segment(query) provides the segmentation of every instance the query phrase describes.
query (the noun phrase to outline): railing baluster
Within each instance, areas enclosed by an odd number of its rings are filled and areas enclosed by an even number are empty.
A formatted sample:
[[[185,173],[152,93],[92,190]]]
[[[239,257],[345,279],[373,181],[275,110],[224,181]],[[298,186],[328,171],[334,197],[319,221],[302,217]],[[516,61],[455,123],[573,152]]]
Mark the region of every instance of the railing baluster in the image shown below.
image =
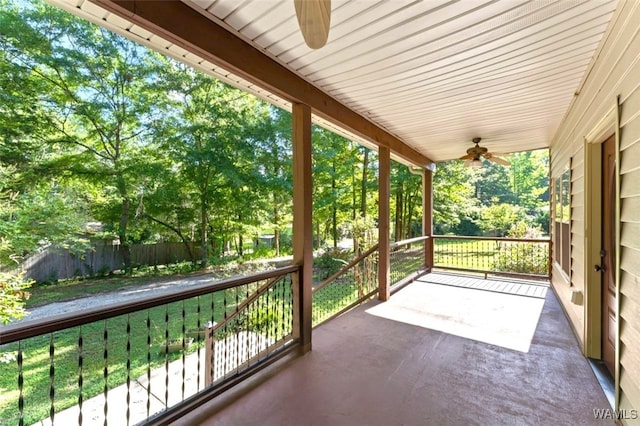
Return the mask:
[[[131,391],[131,333],[130,318],[130,314],[127,314],[126,329],[127,340],[126,347],[126,358],[127,356],[126,367],[127,374],[126,381],[127,394],[126,397],[126,422],[128,426],[130,423],[131,411],[130,413]]]
[[[255,311],[255,303],[257,302],[252,302],[247,308],[248,314],[247,327],[245,339],[245,344],[246,346],[245,351],[245,355],[247,362],[250,358],[250,344],[251,334],[250,329],[252,325],[251,322],[253,321],[259,323],[259,318],[257,318],[259,313]],[[246,300],[248,300],[250,296],[249,287],[247,284],[245,294]]]
[[[215,336],[211,336],[211,346],[209,347],[210,353],[209,357],[209,361],[211,365],[207,374],[210,374],[211,381],[210,384],[213,383],[215,376],[216,378],[215,371],[215,347],[216,341]],[[211,329],[213,329],[213,325],[216,323],[215,318],[214,293],[211,293]],[[211,330],[207,330],[207,333],[212,332]],[[222,290],[224,300],[224,289],[223,292]]]
[[[201,332],[202,325],[201,320],[201,311],[200,296],[197,296],[197,312],[196,331],[197,353],[197,366],[196,371],[197,369],[196,384],[196,392],[199,392],[201,389],[200,385],[201,383],[201,358],[200,360],[201,354],[201,341],[202,343]]]
[[[268,294],[268,301],[270,308],[270,318],[278,318],[278,308],[276,304],[276,290],[278,287],[278,283],[273,287],[271,288]],[[277,321],[271,321],[268,328],[268,332],[267,337],[275,341],[275,328],[277,325]]]
[[[234,339],[236,348],[235,349],[235,369],[237,373],[240,360],[239,355],[240,351],[239,342],[240,341],[239,334],[239,326],[234,331],[235,337]],[[239,291],[236,287],[235,294],[235,313],[239,312]],[[239,319],[234,320],[237,323],[239,323]],[[240,317],[236,315],[236,318]]]
[[[227,289],[224,292],[223,306],[224,312],[223,318],[224,328],[223,339],[222,339],[224,351],[223,355],[223,359],[221,361],[221,366],[220,377],[225,377],[227,369],[228,349],[228,324],[227,320],[228,316],[228,310]]]
[[[78,391],[79,389],[78,398],[78,406],[79,410],[78,419],[78,424],[81,426],[83,422],[83,415],[82,411],[83,405],[83,368],[84,356],[83,349],[83,335],[82,326],[79,327],[78,348]]]
[[[23,365],[23,361],[22,340],[19,340],[18,343],[17,362],[18,372],[18,392],[19,390],[18,403],[19,414],[18,425],[20,426],[24,426],[24,395],[23,391],[24,386]]]
[[[186,319],[185,304],[183,299],[182,304],[182,313],[181,311],[182,319],[182,329],[181,327],[182,335],[182,370],[181,375],[182,379],[181,392],[181,400],[185,400],[185,388],[186,366],[186,325],[185,321]]]
[[[268,347],[267,343],[269,338],[269,326],[271,322],[270,309],[270,303],[269,303],[271,291],[270,288],[263,297],[262,300],[262,305],[268,321],[265,326],[265,329],[263,333],[261,333],[261,346]],[[265,353],[265,358],[267,355]]]
[[[103,372],[104,384],[103,388],[104,400],[104,405],[103,409],[104,415],[104,426],[107,426],[108,422],[107,418],[108,414],[108,329],[107,325],[109,320],[104,320],[103,341],[103,363],[104,361]]]
[[[49,393],[50,403],[50,413],[51,423],[54,424],[55,416],[55,403],[54,405],[55,397],[55,367],[54,358],[55,352],[54,335],[53,331],[50,335],[49,355],[50,361],[49,373],[50,385]]]
[[[286,321],[286,317],[285,306],[287,298],[286,295],[286,286],[282,285],[281,286],[280,286],[282,290],[281,305],[282,314],[281,323],[281,328],[277,334],[276,335],[276,340],[278,340],[283,337],[286,333],[285,327]],[[293,304],[293,300],[291,300],[292,305]]]
[[[151,391],[151,330],[150,309],[147,309],[146,327],[147,347],[147,363],[146,367],[147,381],[147,401],[146,406],[147,418],[150,417]]]
[[[165,359],[165,393],[164,397],[165,401],[165,408],[169,406],[168,397],[169,399],[169,346],[170,342],[169,323],[169,304],[166,304],[165,307],[165,345],[164,349]]]

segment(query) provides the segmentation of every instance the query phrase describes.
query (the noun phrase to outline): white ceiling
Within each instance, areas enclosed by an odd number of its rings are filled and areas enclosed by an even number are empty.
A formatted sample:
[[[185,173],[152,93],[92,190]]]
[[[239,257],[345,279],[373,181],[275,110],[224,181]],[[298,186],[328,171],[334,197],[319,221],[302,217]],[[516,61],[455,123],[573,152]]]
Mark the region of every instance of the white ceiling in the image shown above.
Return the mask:
[[[329,41],[322,49],[312,50],[306,46],[298,29],[292,0],[181,0],[211,19],[222,24],[323,91],[395,135],[417,151],[436,161],[452,159],[463,155],[474,137],[482,137],[482,145],[494,152],[510,152],[548,147],[554,133],[581,84],[617,4],[617,0],[512,0],[498,1],[476,0],[333,0]],[[189,63],[285,107],[287,103],[252,85],[146,32],[138,41],[169,53]],[[132,25],[84,0],[49,0],[55,4],[134,35]]]

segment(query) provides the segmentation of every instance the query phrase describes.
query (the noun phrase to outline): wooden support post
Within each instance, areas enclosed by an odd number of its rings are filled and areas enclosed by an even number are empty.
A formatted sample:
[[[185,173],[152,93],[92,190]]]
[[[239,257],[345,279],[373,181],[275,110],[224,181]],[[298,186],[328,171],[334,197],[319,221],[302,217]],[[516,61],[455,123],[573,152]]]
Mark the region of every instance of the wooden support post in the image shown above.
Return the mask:
[[[379,255],[378,270],[379,300],[384,301],[388,300],[390,296],[390,291],[389,287],[390,279],[390,228],[389,224],[390,220],[390,170],[391,164],[389,148],[384,147],[380,147],[379,152],[379,197],[378,210],[379,246]]]
[[[425,168],[423,176],[423,235],[431,237],[433,234],[433,184],[433,171]],[[435,242],[432,238],[425,241],[424,248],[424,259],[425,265],[430,272],[434,264],[434,246]]]
[[[302,266],[297,281],[293,287],[294,313],[294,336],[300,339],[302,354],[311,351],[312,308],[312,269],[313,265],[312,200],[312,167],[311,144],[311,111],[309,106],[295,103],[293,107],[292,131],[293,143],[293,263]]]

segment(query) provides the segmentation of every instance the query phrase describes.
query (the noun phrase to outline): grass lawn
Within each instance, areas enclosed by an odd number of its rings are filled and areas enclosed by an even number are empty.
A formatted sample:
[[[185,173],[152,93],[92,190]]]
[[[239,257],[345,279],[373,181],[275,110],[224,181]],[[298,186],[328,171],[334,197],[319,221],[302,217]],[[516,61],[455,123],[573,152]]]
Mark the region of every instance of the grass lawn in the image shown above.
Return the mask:
[[[490,270],[497,259],[500,247],[496,242],[492,241],[464,240],[456,240],[436,239],[434,249],[434,262],[436,266],[443,267],[449,267],[467,269],[486,270]]]

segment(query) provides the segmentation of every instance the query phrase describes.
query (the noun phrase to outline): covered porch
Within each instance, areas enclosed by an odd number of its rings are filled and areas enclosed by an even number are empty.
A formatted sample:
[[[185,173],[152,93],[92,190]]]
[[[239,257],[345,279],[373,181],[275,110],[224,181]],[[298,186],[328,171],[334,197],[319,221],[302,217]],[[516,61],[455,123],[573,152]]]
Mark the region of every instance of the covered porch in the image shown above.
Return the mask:
[[[614,424],[612,420],[597,419],[594,410],[606,410],[611,407],[586,359],[580,357],[580,349],[554,293],[549,289],[542,297],[536,289],[547,289],[544,284],[437,273],[427,274],[400,290],[387,302],[372,301],[314,329],[314,350],[301,357],[285,359],[217,400],[204,405],[175,423],[183,425],[245,425],[249,424],[276,425],[299,424],[319,425],[468,424],[521,424],[554,425],[561,421],[567,424]],[[429,306],[429,300],[421,299],[409,306],[418,293],[435,290],[448,292],[446,297],[483,299],[492,293],[516,302],[539,304],[542,311],[519,309],[520,315],[502,310],[497,314],[503,318],[505,328],[513,326],[526,336],[510,335],[515,338],[531,339],[528,351],[516,350],[415,325],[418,321],[407,320],[419,305]],[[479,286],[499,285],[529,287],[539,295],[506,294]],[[474,334],[481,339],[497,323],[479,325]],[[460,316],[452,315],[443,321],[463,321],[473,313],[459,312]],[[394,303],[393,314],[381,316],[379,309]],[[467,287],[454,286],[462,280],[469,282]]]
[[[385,95],[362,105],[318,78],[299,64],[290,69],[246,40],[247,34],[235,34],[223,18],[209,15],[209,1],[157,2],[106,0],[52,2],[65,8],[254,93],[293,112],[293,264],[273,272],[200,286],[184,293],[153,297],[141,302],[91,311],[91,315],[58,318],[32,327],[12,327],[2,334],[10,344],[72,328],[77,337],[80,412],[78,424],[82,424],[84,341],[80,327],[93,322],[104,325],[103,352],[105,401],[108,393],[110,356],[106,322],[125,315],[119,333],[143,333],[148,343],[139,353],[126,348],[126,378],[128,387],[132,354],[139,357],[150,376],[153,336],[165,348],[173,340],[181,347],[183,381],[186,369],[184,352],[192,342],[199,352],[216,349],[214,332],[222,339],[250,330],[263,339],[248,350],[236,336],[236,353],[246,350],[246,356],[228,362],[225,355],[219,376],[215,365],[197,365],[196,375],[207,372],[215,384],[198,382],[198,399],[185,396],[184,383],[179,405],[170,406],[168,349],[161,349],[160,365],[165,364],[164,412],[158,415],[147,405],[145,422],[163,424],[431,424],[607,424],[597,414],[611,417],[611,406],[590,367],[553,291],[538,291],[545,286],[509,281],[489,286],[481,276],[467,286],[433,281],[437,274],[418,275],[439,265],[434,256],[432,178],[436,161],[459,158],[472,138],[481,132],[491,150],[507,152],[550,146],[550,139],[573,98],[580,96],[591,60],[617,3],[602,1],[595,8],[582,11],[576,6],[576,23],[558,10],[553,22],[545,22],[546,10],[538,18],[553,34],[522,24],[529,32],[562,41],[573,40],[553,28],[564,28],[589,37],[587,48],[574,61],[582,65],[555,86],[566,64],[552,61],[539,91],[525,83],[541,75],[536,67],[522,69],[518,52],[506,64],[515,68],[488,70],[485,55],[492,56],[491,46],[479,38],[477,67],[460,63],[460,75],[450,68],[459,63],[442,64],[444,88],[435,88],[436,99],[418,98],[409,112],[401,95],[385,119],[383,107],[397,86],[388,87]],[[311,123],[321,124],[380,152],[379,187],[379,238],[368,265],[362,257],[350,266],[357,298],[379,297],[314,328],[318,309],[324,309],[314,298],[318,288],[312,287],[312,226]],[[531,299],[539,305],[535,322],[524,325],[530,333],[528,344],[516,348],[489,340],[430,327],[413,307],[405,306],[404,312],[413,311],[413,322],[381,313],[383,306],[392,311],[397,302],[433,303],[433,299],[411,297],[412,292],[427,288],[453,293]],[[389,205],[389,176],[391,159],[421,170],[423,182],[423,244],[416,253],[415,266],[402,269],[417,280],[394,292],[394,247],[390,240]],[[564,57],[573,45],[568,42],[532,56],[533,64]],[[23,417],[22,354],[19,346],[16,399],[21,421]],[[184,338],[192,325],[198,334],[205,324],[219,321],[206,340]],[[51,336],[51,414],[55,413],[54,341]],[[417,68],[402,60],[429,82],[441,81],[429,73],[431,61]],[[556,99],[560,104],[526,103],[524,98]],[[499,38],[507,49],[513,46],[508,27]],[[513,111],[514,105],[523,107],[505,123],[506,111]],[[386,72],[378,60],[371,60],[371,66]],[[458,325],[453,318],[441,318],[441,323]],[[457,14],[456,6],[451,3],[445,13]],[[481,104],[467,98],[467,93],[475,93]],[[414,130],[408,125],[420,122],[426,127]],[[436,108],[452,116],[435,117]],[[526,131],[500,127],[522,125]],[[501,323],[514,326],[513,315]],[[510,94],[497,103],[496,93]],[[484,15],[478,15],[476,24],[485,24]],[[410,98],[413,88],[401,86]],[[509,335],[497,327],[499,338]],[[470,33],[474,26],[461,22]],[[463,55],[467,46],[457,42]],[[443,14],[442,23],[454,19]],[[505,64],[498,56],[490,61]],[[560,85],[566,93],[557,97]],[[482,80],[487,74],[497,81]],[[131,423],[127,405],[126,424]],[[465,86],[476,80],[479,86]],[[477,117],[469,119],[471,109]]]

